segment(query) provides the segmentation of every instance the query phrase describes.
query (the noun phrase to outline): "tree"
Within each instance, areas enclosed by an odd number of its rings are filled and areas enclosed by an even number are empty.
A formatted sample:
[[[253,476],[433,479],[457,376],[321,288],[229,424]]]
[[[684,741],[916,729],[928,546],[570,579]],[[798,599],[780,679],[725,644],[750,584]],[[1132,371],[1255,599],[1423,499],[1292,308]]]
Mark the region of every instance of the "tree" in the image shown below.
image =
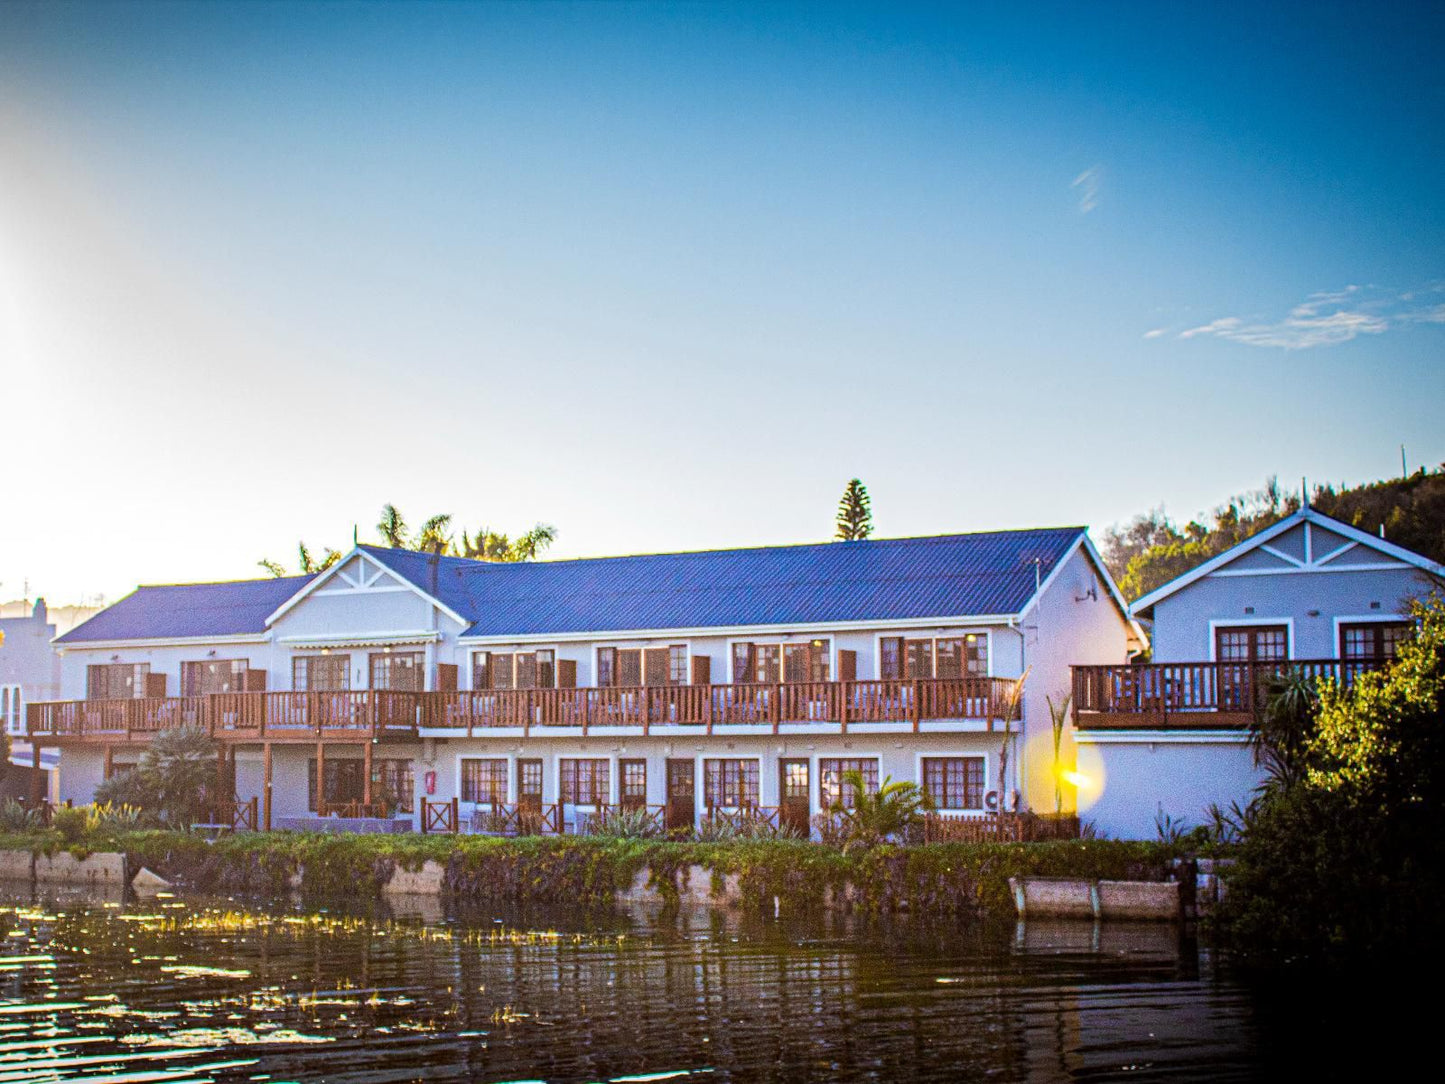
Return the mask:
[[[128,805],[159,815],[171,826],[188,827],[202,819],[208,805],[216,799],[215,787],[218,746],[206,729],[198,726],[182,726],[158,732],[142,754],[135,768],[103,782],[95,790],[95,802]]]
[[[858,478],[848,481],[838,506],[835,539],[843,541],[856,541],[869,539],[873,529],[870,499],[865,486]]]
[[[924,814],[935,809],[933,798],[917,783],[896,781],[886,776],[876,793],[870,793],[861,772],[853,770],[842,773],[840,784],[852,792],[852,804],[845,804],[841,798],[835,801],[829,811],[840,819],[847,842],[869,844],[901,839],[920,822]]]
[[[1258,963],[1369,966],[1410,958],[1441,944],[1445,921],[1439,902],[1445,887],[1445,608],[1437,597],[1415,609],[1418,630],[1389,668],[1355,677],[1347,684],[1321,683],[1317,703],[1282,685],[1273,692],[1279,706],[1270,740],[1291,765],[1245,814],[1242,843],[1219,918],[1239,958]],[[1309,713],[1309,739],[1298,740],[1299,713]]]
[[[554,526],[540,523],[515,539],[484,527],[471,536],[464,530],[458,544],[452,531],[453,517],[449,512],[429,517],[414,534],[409,534],[405,518],[394,504],[388,503],[383,506],[376,529],[384,545],[393,548],[464,557],[483,561],[516,562],[534,560],[555,541],[558,533]],[[301,574],[309,575],[324,571],[343,558],[344,553],[327,548],[320,560],[314,559],[305,542],[298,543],[298,568]],[[263,558],[258,564],[274,577],[281,577],[287,574],[283,564]]]

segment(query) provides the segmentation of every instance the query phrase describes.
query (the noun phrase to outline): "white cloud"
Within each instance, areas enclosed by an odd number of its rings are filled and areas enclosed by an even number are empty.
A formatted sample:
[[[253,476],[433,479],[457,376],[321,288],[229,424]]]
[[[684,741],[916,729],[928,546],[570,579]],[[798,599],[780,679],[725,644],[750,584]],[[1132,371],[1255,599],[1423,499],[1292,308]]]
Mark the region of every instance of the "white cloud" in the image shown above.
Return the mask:
[[[1212,336],[1250,345],[1293,350],[1344,343],[1363,335],[1379,335],[1396,328],[1416,323],[1445,323],[1445,304],[1437,300],[1445,290],[1445,284],[1436,283],[1401,293],[1356,285],[1312,294],[1279,319],[1224,317],[1178,332],[1178,339]],[[1159,337],[1151,330],[1145,338]]]
[[[1168,328],[1156,328],[1145,332],[1142,338],[1149,339],[1153,339],[1161,337],[1167,334]]]
[[[1076,189],[1078,200],[1078,208],[1081,214],[1086,214],[1098,207],[1103,178],[1103,166],[1093,166],[1080,173],[1071,183],[1071,188]]]

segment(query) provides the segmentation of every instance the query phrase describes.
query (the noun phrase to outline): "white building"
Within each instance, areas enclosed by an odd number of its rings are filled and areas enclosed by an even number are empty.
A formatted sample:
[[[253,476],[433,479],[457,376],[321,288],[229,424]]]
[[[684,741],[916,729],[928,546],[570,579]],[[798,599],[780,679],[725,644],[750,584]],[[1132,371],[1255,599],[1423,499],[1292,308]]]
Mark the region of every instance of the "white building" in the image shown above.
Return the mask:
[[[154,731],[191,720],[210,727],[228,750],[224,784],[277,825],[316,809],[319,774],[326,804],[386,804],[416,815],[417,799],[458,804],[464,824],[473,810],[546,809],[570,827],[600,806],[646,806],[676,826],[711,810],[766,809],[799,826],[832,803],[841,772],[857,768],[873,786],[886,777],[923,782],[944,811],[965,816],[1000,807],[1054,808],[1053,747],[1044,697],[1068,690],[1070,663],[1121,663],[1137,640],[1135,628],[1083,528],[1060,529],[502,565],[363,545],[317,577],[144,587],[60,638],[64,703],[32,705],[28,724],[37,742],[62,748],[58,797],[84,803],[102,777],[134,761]],[[1020,718],[1007,719],[1017,680],[1027,671]]]

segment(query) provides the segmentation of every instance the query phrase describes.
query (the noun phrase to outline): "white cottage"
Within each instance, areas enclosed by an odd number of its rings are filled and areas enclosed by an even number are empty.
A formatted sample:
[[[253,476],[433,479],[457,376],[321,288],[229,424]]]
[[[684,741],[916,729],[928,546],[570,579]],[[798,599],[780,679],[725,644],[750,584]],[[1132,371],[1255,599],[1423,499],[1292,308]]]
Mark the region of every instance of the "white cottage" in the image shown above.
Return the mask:
[[[1082,813],[1108,835],[1123,838],[1154,838],[1164,816],[1190,827],[1204,822],[1209,805],[1247,804],[1261,779],[1249,746],[1249,730],[1264,678],[1289,668],[1344,680],[1363,669],[1386,665],[1410,627],[1408,604],[1440,584],[1445,570],[1436,562],[1307,507],[1136,601],[1131,614],[1149,624],[1153,658],[1150,665],[1076,666],[1074,687]]]
[[[698,816],[742,811],[802,826],[837,798],[841,773],[858,769],[872,788],[886,777],[921,782],[948,814],[965,817],[1016,805],[1054,809],[1052,746],[1043,696],[1068,689],[1070,663],[1123,661],[1137,633],[1084,528],[1061,528],[508,565],[361,545],[320,576],[231,583],[144,587],[59,639],[67,701],[30,705],[28,724],[35,742],[62,748],[59,797],[84,803],[100,780],[132,763],[157,730],[188,721],[208,726],[224,746],[219,785],[263,826],[301,825],[322,812],[399,814],[418,826],[573,829],[613,808],[643,810],[669,826],[692,825]],[[1018,680],[1028,671],[1020,712],[1009,718]]]

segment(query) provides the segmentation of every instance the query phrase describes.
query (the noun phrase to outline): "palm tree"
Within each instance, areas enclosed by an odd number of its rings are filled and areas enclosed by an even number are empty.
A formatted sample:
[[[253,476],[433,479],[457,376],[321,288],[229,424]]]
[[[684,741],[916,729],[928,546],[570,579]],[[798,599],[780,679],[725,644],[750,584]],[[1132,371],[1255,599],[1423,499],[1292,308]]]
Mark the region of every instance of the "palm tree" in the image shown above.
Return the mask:
[[[377,525],[377,529],[385,545],[391,548],[407,548],[407,526],[403,517],[395,505],[388,503],[383,506],[380,520]]]
[[[847,842],[868,844],[903,838],[920,820],[925,813],[933,811],[935,807],[932,797],[916,783],[901,781],[896,782],[886,776],[876,793],[869,793],[863,773],[854,770],[842,773],[840,784],[853,792],[851,805],[844,803],[841,796],[828,811],[841,819]]]

